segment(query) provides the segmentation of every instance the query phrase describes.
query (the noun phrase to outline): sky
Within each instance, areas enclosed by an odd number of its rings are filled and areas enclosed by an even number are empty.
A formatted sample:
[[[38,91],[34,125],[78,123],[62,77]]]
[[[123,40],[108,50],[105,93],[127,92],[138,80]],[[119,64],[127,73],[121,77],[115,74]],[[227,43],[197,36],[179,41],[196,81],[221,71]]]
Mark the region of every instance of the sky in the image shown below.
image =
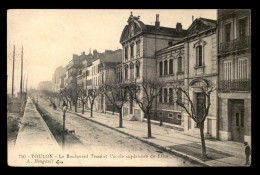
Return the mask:
[[[130,15],[130,11],[135,16],[140,16],[140,20],[145,24],[154,25],[156,14],[159,14],[160,25],[166,27],[171,27],[175,28],[177,22],[182,23],[183,29],[187,29],[192,24],[192,15],[195,19],[201,17],[216,20],[217,10],[211,9],[207,10],[194,9],[196,10],[186,9],[168,9],[144,9],[90,9],[27,9],[12,9],[7,11],[7,73],[8,77],[7,88],[7,93],[11,93],[12,83],[13,49],[15,44],[15,61],[14,92],[16,93],[20,90],[21,67],[21,49],[23,45],[23,72],[25,77],[28,76],[28,88],[37,88],[39,81],[51,81],[53,75],[56,68],[60,66],[65,66],[72,58],[73,53],[80,55],[83,51],[87,54],[95,49],[99,52],[103,52],[106,50],[115,50],[121,48],[121,44],[119,43],[120,37]]]

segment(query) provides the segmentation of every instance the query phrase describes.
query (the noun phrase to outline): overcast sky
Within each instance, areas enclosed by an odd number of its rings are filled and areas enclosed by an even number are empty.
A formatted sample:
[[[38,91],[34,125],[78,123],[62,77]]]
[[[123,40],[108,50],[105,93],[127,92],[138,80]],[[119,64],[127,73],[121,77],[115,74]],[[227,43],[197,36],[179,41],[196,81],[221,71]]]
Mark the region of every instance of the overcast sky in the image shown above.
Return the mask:
[[[33,10],[22,10],[8,10],[7,17],[7,55],[8,93],[11,93],[13,45],[17,46],[16,47],[15,74],[15,93],[19,91],[20,83],[20,78],[21,48],[23,45],[24,55],[24,74],[28,76],[28,88],[32,87],[36,88],[39,82],[51,80],[54,70],[59,66],[65,66],[71,59],[73,54],[80,54],[84,51],[88,54],[90,50],[97,49],[98,52],[103,52],[105,49],[114,50],[121,47],[119,40],[123,29],[126,24],[131,11],[132,11],[134,16],[140,16],[140,20],[146,24],[154,25],[156,14],[159,14],[160,25],[166,27],[171,27],[175,28],[177,22],[182,23],[184,29],[188,28],[192,21],[192,15],[196,18],[202,17],[216,20],[216,10],[143,10],[139,9],[115,10],[86,10],[45,10],[41,9]]]

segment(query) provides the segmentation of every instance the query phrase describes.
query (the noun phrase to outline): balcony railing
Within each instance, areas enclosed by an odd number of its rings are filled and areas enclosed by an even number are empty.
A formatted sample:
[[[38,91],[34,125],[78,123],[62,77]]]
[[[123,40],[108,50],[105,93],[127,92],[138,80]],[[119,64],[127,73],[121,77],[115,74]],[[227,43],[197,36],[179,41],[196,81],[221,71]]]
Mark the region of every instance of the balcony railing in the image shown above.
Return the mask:
[[[251,44],[250,39],[251,38],[247,36],[247,37],[240,38],[232,40],[232,41],[220,43],[219,48],[219,53],[225,53],[233,51],[236,51],[252,47],[249,45]]]
[[[250,91],[250,80],[248,79],[246,80],[220,80],[219,85],[220,91],[222,92],[226,92],[243,91]]]

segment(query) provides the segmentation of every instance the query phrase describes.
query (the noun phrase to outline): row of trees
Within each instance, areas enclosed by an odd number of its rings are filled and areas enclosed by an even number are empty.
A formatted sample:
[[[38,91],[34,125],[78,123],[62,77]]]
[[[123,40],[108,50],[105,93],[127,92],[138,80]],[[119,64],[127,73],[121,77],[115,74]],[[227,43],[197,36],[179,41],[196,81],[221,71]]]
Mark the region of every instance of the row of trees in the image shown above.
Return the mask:
[[[82,114],[84,114],[85,105],[88,103],[90,104],[90,117],[93,117],[93,108],[95,101],[100,94],[105,95],[107,100],[119,111],[119,128],[123,128],[123,122],[122,109],[124,104],[128,102],[129,97],[133,99],[143,112],[147,121],[147,134],[148,138],[152,137],[151,125],[151,121],[150,116],[153,104],[159,95],[162,94],[162,90],[166,85],[165,83],[160,81],[157,79],[152,79],[148,80],[144,80],[141,82],[127,82],[121,83],[114,81],[107,82],[97,87],[92,87],[88,89],[85,89],[81,86],[77,86],[74,90],[71,88],[65,88],[59,93],[51,93],[49,98],[52,99],[56,97],[59,101],[66,100],[67,104],[69,104],[71,111],[72,107],[72,102],[75,107],[75,112],[77,112],[77,104],[80,99],[82,106]],[[200,129],[201,140],[202,148],[202,156],[205,157],[206,155],[206,148],[204,136],[204,122],[209,111],[210,105],[210,97],[211,93],[215,90],[213,86],[196,87],[201,89],[204,97],[203,107],[199,113],[197,111],[196,106],[191,98],[189,91],[189,87],[185,88],[179,84],[177,82],[173,87],[175,93],[169,94],[175,103],[183,108],[190,117],[196,122]],[[180,90],[183,93],[181,102],[177,97],[177,94]]]

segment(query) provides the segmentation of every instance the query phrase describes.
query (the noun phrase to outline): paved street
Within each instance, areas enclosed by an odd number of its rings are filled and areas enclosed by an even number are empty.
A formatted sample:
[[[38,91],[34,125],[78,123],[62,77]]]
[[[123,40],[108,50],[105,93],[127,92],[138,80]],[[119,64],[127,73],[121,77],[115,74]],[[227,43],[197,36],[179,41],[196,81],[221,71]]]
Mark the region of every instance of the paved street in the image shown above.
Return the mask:
[[[75,134],[70,134],[66,136],[65,150],[73,154],[80,153],[93,154],[92,156],[108,155],[108,159],[102,159],[102,162],[99,162],[98,165],[112,165],[110,164],[129,166],[133,165],[148,166],[199,166],[198,164],[191,162],[162,151],[155,148],[131,137],[117,132],[84,119],[74,114],[67,113],[66,118],[66,129],[75,131]],[[52,120],[58,123],[62,126],[62,111],[58,110],[53,110],[49,103],[43,99],[39,99],[40,106],[47,110],[51,116]],[[57,139],[58,143],[61,144],[61,140]],[[98,161],[95,158],[94,161]],[[125,158],[121,157],[125,156]],[[94,162],[91,163],[95,164]]]

